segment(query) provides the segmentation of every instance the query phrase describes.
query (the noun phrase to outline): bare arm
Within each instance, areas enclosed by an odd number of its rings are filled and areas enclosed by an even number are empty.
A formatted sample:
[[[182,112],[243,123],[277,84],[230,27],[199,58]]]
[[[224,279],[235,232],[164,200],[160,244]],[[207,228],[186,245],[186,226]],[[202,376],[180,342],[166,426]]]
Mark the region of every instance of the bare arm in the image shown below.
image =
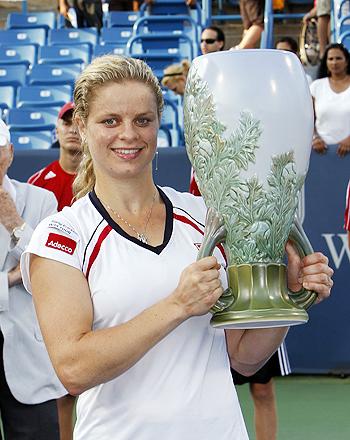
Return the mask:
[[[31,255],[30,272],[34,302],[43,336],[53,365],[62,383],[71,394],[79,394],[89,388],[117,377],[135,364],[146,353],[169,333],[184,321],[192,316],[206,314],[222,293],[217,263],[215,257],[208,257],[189,266],[182,273],[178,286],[170,296],[148,308],[131,320],[117,326],[98,330],[92,330],[93,312],[89,289],[86,279],[80,271],[65,264]]]
[[[269,358],[279,347],[287,333],[288,328],[277,328],[246,330],[226,330],[227,347],[232,367],[242,374],[248,376],[253,374],[262,367]],[[328,265],[328,259],[322,253],[314,253],[305,257],[301,260],[292,245],[288,243],[286,248],[288,257],[288,286],[290,290],[296,292],[300,290],[303,285],[308,290],[313,290],[318,293],[317,303],[329,296],[333,282],[331,278],[333,271]]]

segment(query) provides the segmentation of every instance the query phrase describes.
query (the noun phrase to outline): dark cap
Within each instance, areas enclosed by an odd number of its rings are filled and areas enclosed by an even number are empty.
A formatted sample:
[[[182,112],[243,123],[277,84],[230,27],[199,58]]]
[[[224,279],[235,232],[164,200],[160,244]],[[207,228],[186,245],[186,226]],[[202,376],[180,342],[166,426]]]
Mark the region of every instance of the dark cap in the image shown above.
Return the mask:
[[[70,111],[74,110],[74,103],[70,102],[68,102],[61,108],[58,115],[58,119],[63,119],[65,115],[68,111]]]

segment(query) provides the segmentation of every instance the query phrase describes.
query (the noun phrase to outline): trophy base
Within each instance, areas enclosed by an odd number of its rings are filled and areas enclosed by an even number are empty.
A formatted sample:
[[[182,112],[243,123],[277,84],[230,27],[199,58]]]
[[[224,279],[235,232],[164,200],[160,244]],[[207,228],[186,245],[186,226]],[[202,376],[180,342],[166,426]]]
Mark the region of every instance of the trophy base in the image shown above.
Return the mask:
[[[306,311],[292,300],[292,296],[287,289],[287,283],[286,266],[281,263],[254,263],[250,264],[233,265],[228,267],[227,271],[230,290],[233,296],[232,304],[225,308],[215,312],[211,320],[211,325],[216,328],[237,329],[247,329],[277,327],[291,326],[303,324],[308,321],[308,315]]]
[[[308,322],[308,314],[303,310],[296,310],[291,313],[291,310],[282,309],[280,310],[275,309],[271,310],[265,310],[229,311],[217,312],[211,319],[210,323],[214,328],[229,329],[254,329],[263,328],[282,327],[298,325]]]

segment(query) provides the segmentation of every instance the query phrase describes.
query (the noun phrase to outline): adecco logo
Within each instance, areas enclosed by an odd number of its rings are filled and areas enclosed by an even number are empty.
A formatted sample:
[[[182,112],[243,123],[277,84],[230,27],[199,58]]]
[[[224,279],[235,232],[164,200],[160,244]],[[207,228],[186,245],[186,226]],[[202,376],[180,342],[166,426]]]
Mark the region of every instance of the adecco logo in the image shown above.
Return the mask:
[[[76,241],[73,240],[69,238],[58,234],[50,233],[47,240],[46,245],[48,247],[63,251],[64,252],[70,255],[72,255],[73,254],[77,244]]]

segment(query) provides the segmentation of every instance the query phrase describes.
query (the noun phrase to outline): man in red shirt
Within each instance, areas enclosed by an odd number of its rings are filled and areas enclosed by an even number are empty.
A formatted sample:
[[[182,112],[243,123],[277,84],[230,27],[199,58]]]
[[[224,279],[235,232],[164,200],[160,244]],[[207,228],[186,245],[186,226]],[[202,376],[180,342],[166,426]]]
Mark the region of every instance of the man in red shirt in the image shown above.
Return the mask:
[[[72,119],[74,107],[73,103],[69,102],[64,105],[59,112],[56,130],[58,140],[60,148],[60,153],[59,160],[53,162],[46,167],[37,172],[29,178],[28,182],[36,186],[41,187],[53,192],[57,199],[59,212],[65,206],[71,205],[73,197],[72,189],[72,185],[75,178],[77,169],[80,163],[82,155],[81,141],[78,132],[77,128]]]

